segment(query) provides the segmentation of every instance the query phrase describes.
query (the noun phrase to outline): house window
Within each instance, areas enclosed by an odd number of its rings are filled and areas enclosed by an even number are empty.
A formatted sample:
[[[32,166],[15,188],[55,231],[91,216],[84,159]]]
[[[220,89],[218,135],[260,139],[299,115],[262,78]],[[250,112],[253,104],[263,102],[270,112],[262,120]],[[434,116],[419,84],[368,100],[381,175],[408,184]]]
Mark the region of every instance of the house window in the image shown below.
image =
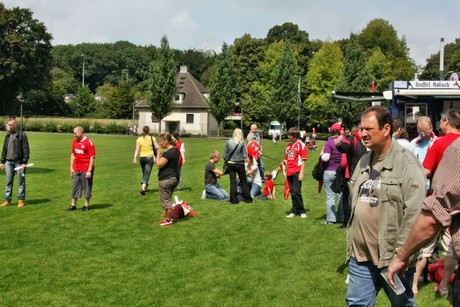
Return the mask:
[[[184,95],[185,94],[176,94],[175,97],[174,103],[177,104],[181,104],[183,103]]]
[[[191,124],[195,123],[194,122],[194,114],[186,114],[186,123]]]

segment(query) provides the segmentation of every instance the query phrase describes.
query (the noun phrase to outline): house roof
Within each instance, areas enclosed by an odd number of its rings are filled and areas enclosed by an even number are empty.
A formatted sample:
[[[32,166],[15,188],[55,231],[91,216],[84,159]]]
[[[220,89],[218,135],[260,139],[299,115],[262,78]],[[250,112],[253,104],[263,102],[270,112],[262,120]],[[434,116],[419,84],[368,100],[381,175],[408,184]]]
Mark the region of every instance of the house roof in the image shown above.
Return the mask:
[[[176,83],[179,94],[183,94],[183,100],[181,104],[175,104],[173,108],[207,108],[208,106],[206,99],[204,94],[208,93],[207,89],[190,73],[188,71],[186,66],[181,66],[179,72],[176,77]],[[137,103],[135,107],[149,107],[149,106],[146,100],[142,100]]]

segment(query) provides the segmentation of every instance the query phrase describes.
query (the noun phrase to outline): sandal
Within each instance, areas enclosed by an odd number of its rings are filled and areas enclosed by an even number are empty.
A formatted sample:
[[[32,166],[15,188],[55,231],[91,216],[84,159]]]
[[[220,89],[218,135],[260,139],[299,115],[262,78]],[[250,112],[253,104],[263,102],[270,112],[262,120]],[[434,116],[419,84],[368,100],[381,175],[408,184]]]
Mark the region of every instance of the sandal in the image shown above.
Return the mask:
[[[434,288],[436,295],[438,295],[443,297],[447,297],[449,292],[449,289],[448,288],[440,289],[440,284],[436,284],[435,288]]]

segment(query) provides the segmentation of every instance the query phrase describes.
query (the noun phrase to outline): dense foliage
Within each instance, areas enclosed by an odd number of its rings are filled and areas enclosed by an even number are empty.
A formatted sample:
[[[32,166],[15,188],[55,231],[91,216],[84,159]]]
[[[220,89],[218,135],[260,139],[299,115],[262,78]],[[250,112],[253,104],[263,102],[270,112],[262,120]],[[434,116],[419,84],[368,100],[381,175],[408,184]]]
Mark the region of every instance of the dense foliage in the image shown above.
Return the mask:
[[[163,42],[161,47],[149,46],[138,46],[126,41],[111,43],[84,43],[76,45],[50,46],[51,37],[44,24],[32,18],[33,13],[27,9],[14,8],[10,10],[0,4],[0,103],[0,114],[18,113],[19,102],[24,108],[24,113],[32,115],[59,115],[128,118],[133,117],[133,103],[139,100],[148,100],[160,119],[171,112],[171,101],[165,102],[173,94],[172,75],[177,74],[179,65],[188,65],[188,71],[213,93],[229,91],[223,87],[224,77],[219,63],[223,56],[207,50],[169,50],[166,63]],[[289,126],[297,125],[297,86],[299,75],[301,79],[301,100],[300,125],[327,127],[333,121],[342,120],[347,127],[366,105],[340,101],[332,101],[330,91],[369,92],[373,79],[377,93],[387,90],[391,80],[410,80],[419,69],[410,57],[405,37],[398,37],[398,33],[388,21],[378,18],[370,21],[359,33],[352,33],[350,37],[337,41],[310,40],[308,32],[289,22],[269,28],[265,38],[255,38],[248,34],[234,40],[233,44],[226,45],[224,58],[232,58],[233,64],[231,81],[232,95],[226,98],[218,97],[227,104],[237,105],[242,110],[245,128],[254,122],[265,128],[272,119],[284,120]],[[445,76],[460,69],[460,45],[458,40],[445,46]],[[420,76],[421,79],[439,79],[439,53],[430,56]],[[98,94],[99,100],[80,107],[74,97],[82,95],[82,86],[87,87],[87,94]],[[163,63],[167,69],[160,69],[159,63]],[[65,94],[71,98],[64,101]]]

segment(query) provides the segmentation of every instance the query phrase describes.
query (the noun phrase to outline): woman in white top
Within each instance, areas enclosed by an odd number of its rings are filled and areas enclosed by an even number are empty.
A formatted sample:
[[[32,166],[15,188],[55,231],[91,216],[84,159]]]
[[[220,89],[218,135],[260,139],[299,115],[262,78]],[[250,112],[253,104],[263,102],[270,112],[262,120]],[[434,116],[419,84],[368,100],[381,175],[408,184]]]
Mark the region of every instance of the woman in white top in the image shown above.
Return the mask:
[[[260,192],[262,185],[262,180],[257,163],[253,157],[249,155],[247,156],[245,165],[246,167],[247,183],[249,187],[251,196],[254,197],[260,194]]]

